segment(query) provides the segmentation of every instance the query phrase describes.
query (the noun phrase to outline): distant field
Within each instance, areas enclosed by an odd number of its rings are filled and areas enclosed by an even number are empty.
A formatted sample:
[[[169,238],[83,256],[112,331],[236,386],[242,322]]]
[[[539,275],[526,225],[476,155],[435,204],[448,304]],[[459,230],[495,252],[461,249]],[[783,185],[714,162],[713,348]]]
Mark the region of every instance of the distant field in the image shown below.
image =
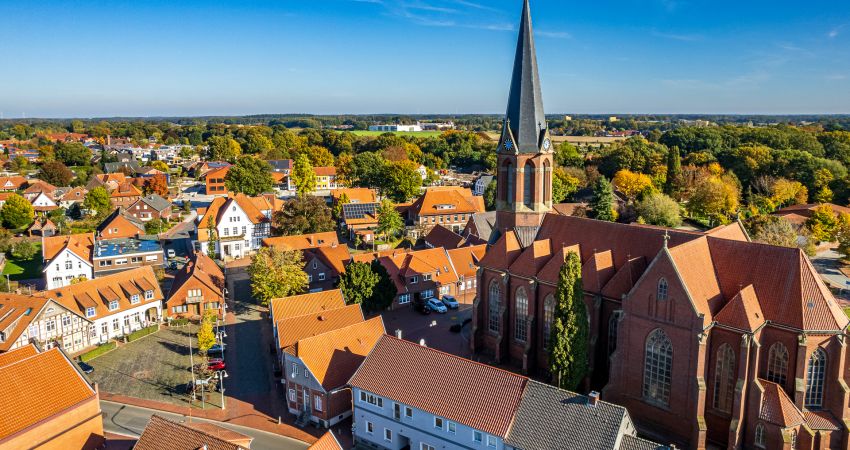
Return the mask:
[[[573,144],[610,144],[617,141],[625,140],[628,138],[622,137],[606,137],[584,136],[552,136],[552,140],[554,143],[569,142]],[[497,141],[500,137],[500,133],[489,132],[491,133],[487,133],[490,138]]]
[[[443,132],[437,131],[424,131],[420,132],[391,132],[394,134],[401,136],[428,137],[437,137]],[[379,136],[386,133],[381,131],[374,131],[356,130],[351,132],[358,136]]]

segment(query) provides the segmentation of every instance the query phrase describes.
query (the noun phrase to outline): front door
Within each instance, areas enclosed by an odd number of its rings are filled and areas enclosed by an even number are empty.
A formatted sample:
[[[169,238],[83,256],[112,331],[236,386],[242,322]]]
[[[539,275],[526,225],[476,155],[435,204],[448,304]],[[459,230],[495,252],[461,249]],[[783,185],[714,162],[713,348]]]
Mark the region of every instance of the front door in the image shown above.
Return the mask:
[[[310,398],[309,391],[305,390],[304,392],[303,390],[303,411],[309,413],[310,411]]]

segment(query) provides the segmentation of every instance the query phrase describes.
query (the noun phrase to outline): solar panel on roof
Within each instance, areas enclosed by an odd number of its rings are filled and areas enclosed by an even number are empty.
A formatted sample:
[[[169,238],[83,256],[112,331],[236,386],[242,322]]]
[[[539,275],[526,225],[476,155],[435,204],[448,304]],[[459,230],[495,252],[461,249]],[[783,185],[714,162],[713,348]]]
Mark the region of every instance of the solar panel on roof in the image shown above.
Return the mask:
[[[358,219],[363,218],[367,215],[376,215],[376,211],[379,205],[378,203],[351,203],[343,205],[343,214],[346,219]]]

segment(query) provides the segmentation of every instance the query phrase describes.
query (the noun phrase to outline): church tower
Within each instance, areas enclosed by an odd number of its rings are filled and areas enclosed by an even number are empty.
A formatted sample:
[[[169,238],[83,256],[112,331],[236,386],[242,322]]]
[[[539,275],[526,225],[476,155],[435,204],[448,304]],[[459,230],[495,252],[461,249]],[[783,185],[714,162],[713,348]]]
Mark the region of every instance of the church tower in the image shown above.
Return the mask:
[[[529,0],[524,1],[507,110],[497,153],[497,198],[496,229],[501,233],[515,228],[528,230],[536,234],[536,229],[542,221],[544,215],[552,209],[553,150],[544,113],[530,11]]]

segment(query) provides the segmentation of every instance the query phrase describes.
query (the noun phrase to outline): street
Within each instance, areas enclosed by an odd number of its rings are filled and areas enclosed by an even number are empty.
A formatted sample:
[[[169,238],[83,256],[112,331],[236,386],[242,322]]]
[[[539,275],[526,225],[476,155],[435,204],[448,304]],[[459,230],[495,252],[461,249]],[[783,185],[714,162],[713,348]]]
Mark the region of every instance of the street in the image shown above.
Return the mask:
[[[139,437],[153,414],[157,414],[170,420],[185,422],[188,418],[184,415],[169,413],[128,405],[106,401],[101,401],[101,407],[103,414],[104,431],[134,437]],[[226,423],[194,418],[193,421],[208,422],[251,436],[254,440],[251,445],[252,450],[276,449],[283,450],[301,450],[309,447],[306,443],[287,437],[247,427]]]
[[[815,256],[811,258],[812,264],[828,286],[840,290],[840,294],[835,295],[840,301],[847,301],[847,296],[844,294],[845,290],[850,289],[850,279],[839,270],[841,266],[841,260],[842,256],[834,250],[830,249],[825,251],[820,252]]]

